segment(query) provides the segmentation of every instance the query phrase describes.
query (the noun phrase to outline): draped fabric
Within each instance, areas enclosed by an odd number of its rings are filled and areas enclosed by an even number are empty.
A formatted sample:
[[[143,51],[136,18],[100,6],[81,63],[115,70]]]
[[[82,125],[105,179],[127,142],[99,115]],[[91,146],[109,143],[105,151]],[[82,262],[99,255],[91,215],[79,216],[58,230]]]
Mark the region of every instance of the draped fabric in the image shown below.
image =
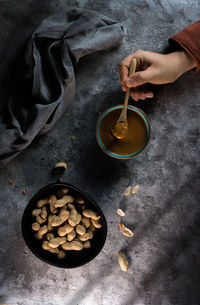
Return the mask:
[[[26,49],[24,66],[22,70],[26,72],[20,77],[20,81],[14,93],[10,96],[4,112],[4,116],[0,117],[0,166],[4,166],[7,162],[28,146],[37,135],[45,133],[51,129],[73,100],[75,92],[75,81],[74,68],[81,57],[101,50],[105,50],[117,45],[124,36],[124,31],[122,25],[111,19],[93,11],[76,8],[71,8],[50,16],[43,21],[33,34]]]

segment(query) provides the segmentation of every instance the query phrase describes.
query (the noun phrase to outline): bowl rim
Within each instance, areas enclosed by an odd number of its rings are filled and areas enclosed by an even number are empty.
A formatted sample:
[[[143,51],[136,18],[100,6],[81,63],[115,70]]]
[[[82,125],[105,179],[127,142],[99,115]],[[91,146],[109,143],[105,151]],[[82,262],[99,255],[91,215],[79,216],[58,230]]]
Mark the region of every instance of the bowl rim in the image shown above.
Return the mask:
[[[29,201],[25,208],[22,216],[21,225],[21,230],[23,238],[26,244],[32,253],[38,258],[48,264],[59,268],[68,269],[80,267],[87,264],[92,260],[100,253],[103,248],[104,247],[107,236],[107,222],[105,217],[101,209],[94,199],[86,192],[73,185],[66,182],[56,182],[47,185],[41,188]],[[103,221],[102,222],[104,225],[104,232],[101,244],[101,246],[96,253],[89,258],[87,262],[78,264],[75,266],[61,266],[42,257],[38,253],[34,248],[31,243],[29,239],[27,238],[25,226],[25,219],[29,209],[30,205],[34,203],[43,193],[52,187],[57,187],[55,186],[62,187],[67,187],[72,189],[78,192],[83,195],[87,198],[89,202],[91,202],[100,213]]]
[[[96,137],[98,144],[103,151],[108,155],[111,157],[118,159],[130,159],[135,157],[142,153],[149,143],[151,136],[151,125],[149,119],[145,113],[139,108],[131,105],[128,105],[128,109],[136,112],[140,115],[145,123],[147,130],[147,138],[143,146],[136,152],[132,154],[126,155],[121,155],[110,152],[103,144],[100,137],[99,130],[101,122],[106,115],[113,110],[123,108],[123,105],[117,105],[109,108],[102,113],[99,118],[96,125]]]

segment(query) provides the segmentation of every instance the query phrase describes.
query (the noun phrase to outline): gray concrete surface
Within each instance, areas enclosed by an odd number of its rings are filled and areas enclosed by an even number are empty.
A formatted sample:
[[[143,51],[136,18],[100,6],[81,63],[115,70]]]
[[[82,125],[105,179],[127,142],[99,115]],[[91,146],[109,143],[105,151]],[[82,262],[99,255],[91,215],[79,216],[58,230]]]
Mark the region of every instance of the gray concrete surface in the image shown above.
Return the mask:
[[[140,103],[130,103],[140,106],[149,116],[152,126],[152,138],[147,150],[135,159],[123,162],[111,159],[104,155],[97,146],[95,138],[95,124],[100,113],[108,107],[122,102],[123,96],[118,78],[116,65],[125,56],[137,49],[143,49],[162,52],[167,45],[167,38],[199,18],[200,1],[180,0],[173,1],[165,0],[124,1],[116,0],[76,0],[39,1],[25,0],[14,2],[10,0],[0,0],[0,56],[1,60],[0,81],[1,106],[8,92],[10,84],[13,80],[11,71],[13,63],[20,55],[28,37],[44,17],[64,7],[73,5],[96,10],[120,21],[126,26],[127,34],[120,47],[107,52],[103,52],[82,59],[76,70],[77,84],[76,97],[73,104],[51,132],[35,140],[32,145],[0,171],[0,222],[1,226],[0,259],[0,302],[12,305],[173,305],[200,305],[200,204],[199,182],[200,178],[200,122],[199,118],[200,104],[200,75],[191,72],[186,74],[173,84],[156,87],[154,100]],[[62,270],[43,263],[32,254],[23,241],[20,229],[20,223],[24,208],[31,197],[42,187],[56,180],[49,171],[57,161],[67,161],[68,168],[61,179],[87,191],[101,206],[108,222],[108,237],[103,251],[91,262],[83,267],[72,270]],[[119,231],[117,224],[119,219],[116,213],[117,207],[121,207],[128,213],[124,223],[134,229],[135,236],[131,239],[123,238]],[[127,253],[131,266],[127,274],[121,271],[117,262],[117,252],[122,249]],[[123,192],[129,184],[140,184],[140,191],[133,197],[123,199]],[[25,187],[28,191],[27,195],[21,194]],[[14,179],[14,185],[9,185],[9,179]],[[77,138],[73,142],[71,136]]]

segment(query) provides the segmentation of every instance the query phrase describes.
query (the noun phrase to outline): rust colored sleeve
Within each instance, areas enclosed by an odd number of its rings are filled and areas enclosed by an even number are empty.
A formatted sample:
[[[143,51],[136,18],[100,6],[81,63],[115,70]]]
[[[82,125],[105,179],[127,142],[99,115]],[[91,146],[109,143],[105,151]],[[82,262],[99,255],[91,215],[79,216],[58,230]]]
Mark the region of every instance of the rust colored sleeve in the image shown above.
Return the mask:
[[[196,72],[200,71],[200,20],[187,27],[180,32],[176,34],[169,38],[169,42],[179,44],[193,59],[198,65],[194,70]]]

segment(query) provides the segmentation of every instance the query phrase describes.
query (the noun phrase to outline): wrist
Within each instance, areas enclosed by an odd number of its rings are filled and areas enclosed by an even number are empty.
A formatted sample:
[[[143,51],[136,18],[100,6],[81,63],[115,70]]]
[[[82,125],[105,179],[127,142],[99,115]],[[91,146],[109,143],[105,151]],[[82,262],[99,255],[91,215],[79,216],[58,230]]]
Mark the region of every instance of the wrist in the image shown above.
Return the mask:
[[[181,51],[174,52],[177,58],[179,64],[180,70],[181,75],[190,70],[195,69],[193,68],[197,67],[197,64],[194,60],[191,55],[184,50],[179,50]]]

